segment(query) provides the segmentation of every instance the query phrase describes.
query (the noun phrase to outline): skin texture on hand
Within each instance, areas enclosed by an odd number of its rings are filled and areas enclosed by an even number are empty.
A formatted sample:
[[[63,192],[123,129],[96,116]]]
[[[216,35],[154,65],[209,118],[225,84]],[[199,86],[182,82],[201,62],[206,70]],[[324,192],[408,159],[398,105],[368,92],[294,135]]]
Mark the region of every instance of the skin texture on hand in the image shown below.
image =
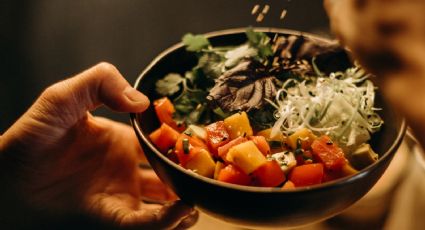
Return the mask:
[[[0,138],[0,182],[7,185],[0,199],[11,206],[3,205],[0,209],[0,223],[6,223],[13,226],[13,222],[27,217],[15,217],[24,214],[37,216],[33,219],[49,219],[49,215],[60,219],[72,214],[87,216],[107,225],[124,228],[171,229],[178,227],[187,227],[195,223],[197,215],[193,209],[178,200],[165,205],[142,203],[142,197],[149,197],[155,200],[175,200],[175,196],[156,176],[152,171],[139,169],[138,164],[145,159],[134,132],[129,126],[106,119],[92,116],[89,112],[103,105],[120,112],[143,112],[149,105],[148,98],[130,86],[113,65],[105,63],[101,63],[72,78],[60,82],[46,89],[29,110],[8,130]]]
[[[329,16],[332,29],[339,41],[351,49],[354,56],[364,68],[377,75],[375,81],[386,99],[399,111],[404,114],[418,141],[425,147],[425,31],[425,0],[393,0],[389,1],[381,0],[325,0],[325,7]]]

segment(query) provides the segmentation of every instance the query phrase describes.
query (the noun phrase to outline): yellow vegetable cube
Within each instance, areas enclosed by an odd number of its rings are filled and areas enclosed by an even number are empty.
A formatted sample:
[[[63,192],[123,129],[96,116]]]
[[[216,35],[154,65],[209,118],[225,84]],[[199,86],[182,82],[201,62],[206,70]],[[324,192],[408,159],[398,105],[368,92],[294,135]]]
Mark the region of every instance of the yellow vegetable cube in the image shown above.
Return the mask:
[[[251,126],[247,115],[246,112],[239,112],[241,113],[236,113],[224,119],[224,124],[229,134],[231,139],[234,139],[240,136],[251,136],[253,135],[253,131]]]
[[[215,166],[214,177],[212,178],[217,179],[219,174],[222,168],[223,169],[225,166],[225,164],[219,161],[218,160]]]
[[[313,141],[317,138],[309,129],[305,128],[304,128],[297,131],[288,137],[287,142],[290,147],[294,150],[298,147],[298,143],[296,142],[300,142],[299,143],[303,149],[309,149]]]
[[[269,141],[278,141],[282,142],[286,140],[286,137],[280,132],[279,132],[273,136],[271,136],[271,132],[272,128],[268,128],[260,131],[255,135],[259,136],[263,136]]]
[[[192,170],[196,173],[204,176],[212,178],[214,176],[215,166],[216,168],[215,163],[210,154],[207,150],[203,149],[199,149],[201,150],[195,154],[186,164],[186,169],[188,169]]]
[[[239,168],[247,174],[249,174],[268,161],[266,158],[256,146],[253,141],[248,141],[237,145],[231,148],[230,149],[227,155],[227,160]]]
[[[342,168],[342,172],[344,176],[347,176],[352,175],[358,173],[358,170],[354,169],[349,163],[346,163]]]

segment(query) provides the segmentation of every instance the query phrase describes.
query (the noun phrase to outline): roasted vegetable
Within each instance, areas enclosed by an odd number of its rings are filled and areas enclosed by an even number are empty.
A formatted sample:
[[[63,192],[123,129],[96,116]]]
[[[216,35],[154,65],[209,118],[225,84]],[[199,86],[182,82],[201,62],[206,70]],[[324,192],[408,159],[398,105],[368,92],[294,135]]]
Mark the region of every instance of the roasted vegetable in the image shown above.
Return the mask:
[[[174,129],[181,132],[186,128],[183,124],[177,124],[177,123],[173,118],[174,115],[176,111],[175,110],[174,106],[171,102],[166,96],[162,98],[154,101],[154,106],[156,114],[160,122],[168,125]]]
[[[288,137],[287,142],[290,147],[294,150],[298,149],[296,148],[309,149],[311,145],[316,138],[316,137],[310,130],[306,128],[302,128],[294,133]]]
[[[378,160],[379,155],[374,152],[369,144],[363,144],[356,150],[350,155],[350,161],[353,166],[357,169],[362,169],[373,163]]]
[[[239,168],[247,174],[249,174],[267,162],[267,160],[263,154],[259,150],[252,140],[242,143],[235,146],[230,149],[226,157],[226,161],[230,162]]]
[[[206,177],[213,178],[216,164],[213,160],[209,152],[206,150],[202,148],[194,148],[194,156],[188,160],[185,167],[195,172],[196,173]]]
[[[150,134],[149,136],[151,140],[159,150],[163,153],[167,153],[168,150],[173,148],[176,144],[178,138],[180,134],[175,130],[165,123],[163,123],[160,128],[159,128]]]
[[[323,164],[319,163],[314,163],[312,164],[307,164],[295,167],[291,172],[289,176],[289,180],[294,183],[295,187],[308,186],[315,185],[321,183],[324,175],[324,169]]]
[[[280,132],[277,133],[272,136],[271,133],[272,129],[270,128],[259,131],[259,132],[256,133],[257,136],[261,136],[265,137],[267,141],[284,142],[286,141],[286,137]]]
[[[224,160],[225,161],[227,160],[227,156],[228,152],[232,147],[244,142],[248,141],[248,139],[244,137],[239,137],[237,138],[232,140],[226,144],[218,148],[218,156]]]
[[[253,176],[254,184],[259,186],[266,187],[275,187],[280,185],[286,180],[285,175],[281,169],[279,165],[275,160],[270,160],[272,161],[268,161],[262,165],[254,171],[252,172]]]
[[[241,170],[231,164],[229,164],[220,171],[217,180],[229,183],[241,185],[250,185],[251,183],[251,177],[245,173]]]
[[[207,141],[208,145],[213,153],[216,155],[218,154],[218,148],[226,144],[231,140],[230,136],[225,127],[225,125],[223,121],[218,121],[216,122],[211,124],[205,127],[206,132],[207,136]]]
[[[257,147],[262,153],[265,156],[269,155],[271,152],[270,146],[269,145],[265,138],[262,136],[250,136],[248,139],[254,142]]]
[[[175,148],[175,152],[179,160],[179,163],[184,167],[185,167],[187,162],[200,150],[194,148],[198,148],[207,150],[208,148],[205,143],[201,140],[193,136],[191,137],[185,134],[180,134],[180,135],[176,142]]]
[[[322,162],[327,170],[329,170],[340,171],[344,165],[348,163],[341,148],[340,148],[327,136],[321,136],[321,137],[317,139],[312,143],[311,147],[313,151],[313,155],[320,161],[318,162]]]
[[[239,112],[241,113],[236,113],[224,119],[224,124],[229,134],[231,139],[234,139],[238,137],[246,137],[251,136],[253,135],[253,131],[249,121],[249,119],[246,113],[244,112]]]

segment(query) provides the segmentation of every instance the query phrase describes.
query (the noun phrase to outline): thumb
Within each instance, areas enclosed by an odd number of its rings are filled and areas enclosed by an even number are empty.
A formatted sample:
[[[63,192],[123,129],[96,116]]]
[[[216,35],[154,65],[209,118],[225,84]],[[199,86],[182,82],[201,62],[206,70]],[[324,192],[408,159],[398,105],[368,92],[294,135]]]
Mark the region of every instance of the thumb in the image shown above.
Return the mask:
[[[53,85],[48,88],[44,91],[35,105],[46,114],[56,116],[60,118],[66,118],[66,124],[71,125],[86,115],[87,111],[93,110],[103,104],[116,111],[123,112],[143,112],[149,105],[149,99],[140,92],[130,86],[129,84],[120,73],[112,64],[106,63],[101,63],[73,77]]]
[[[147,97],[132,87],[128,83],[113,65],[106,63],[101,63],[73,77],[55,84],[47,88],[25,114],[10,128],[6,132],[2,137],[0,144],[0,148],[4,148],[6,141],[9,146],[29,146],[33,148],[36,146],[47,146],[48,143],[53,143],[73,126],[87,116],[87,112],[103,104],[114,110],[122,112],[143,112],[149,105],[149,101]],[[37,143],[32,145],[28,143]]]

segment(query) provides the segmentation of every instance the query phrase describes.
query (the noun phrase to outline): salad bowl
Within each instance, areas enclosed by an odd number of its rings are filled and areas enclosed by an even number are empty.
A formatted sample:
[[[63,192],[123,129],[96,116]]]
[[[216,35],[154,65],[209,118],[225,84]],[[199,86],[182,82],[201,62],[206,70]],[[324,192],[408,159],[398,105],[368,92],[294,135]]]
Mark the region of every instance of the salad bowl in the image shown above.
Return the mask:
[[[341,212],[357,201],[367,193],[378,180],[389,165],[405,134],[406,126],[404,119],[382,99],[378,92],[376,101],[377,106],[381,108],[380,115],[384,121],[384,125],[379,132],[373,134],[370,144],[379,156],[379,160],[351,176],[316,185],[286,190],[278,188],[268,188],[245,186],[230,184],[204,177],[183,168],[169,159],[155,147],[148,135],[160,126],[159,122],[152,107],[142,113],[130,115],[132,124],[151,166],[161,179],[165,183],[185,202],[194,206],[199,210],[211,216],[235,225],[258,228],[293,227],[314,223],[334,216]],[[153,60],[151,64],[143,70],[135,83],[134,87],[145,94],[152,100],[159,98],[155,90],[155,84],[158,79],[170,72],[182,73],[196,65],[196,56],[192,53],[186,51],[184,45],[179,43],[166,50]],[[207,33],[206,36],[213,45],[239,45],[246,41],[244,28]],[[325,39],[301,32],[281,29],[261,28],[255,30],[264,32],[271,37],[275,34],[303,36],[309,39],[331,42]]]

